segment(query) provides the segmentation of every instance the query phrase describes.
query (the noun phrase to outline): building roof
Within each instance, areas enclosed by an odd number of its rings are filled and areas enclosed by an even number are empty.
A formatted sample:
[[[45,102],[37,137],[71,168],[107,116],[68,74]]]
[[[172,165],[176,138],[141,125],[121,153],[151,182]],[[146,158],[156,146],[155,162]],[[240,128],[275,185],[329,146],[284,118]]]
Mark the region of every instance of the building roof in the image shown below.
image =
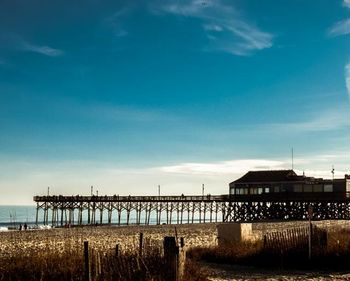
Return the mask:
[[[230,184],[243,183],[264,182],[282,182],[294,180],[294,181],[300,179],[300,177],[292,170],[266,170],[262,171],[250,171],[240,178]]]

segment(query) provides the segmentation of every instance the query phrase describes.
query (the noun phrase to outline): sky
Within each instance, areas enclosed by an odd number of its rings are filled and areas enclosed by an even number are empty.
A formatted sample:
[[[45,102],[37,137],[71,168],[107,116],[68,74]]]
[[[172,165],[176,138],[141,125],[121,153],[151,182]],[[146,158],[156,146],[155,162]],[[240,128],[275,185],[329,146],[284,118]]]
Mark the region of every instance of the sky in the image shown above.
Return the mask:
[[[90,195],[90,185],[102,195],[157,195],[159,184],[163,195],[201,194],[203,183],[207,194],[228,194],[228,184],[250,170],[293,168],[310,176],[330,178],[333,165],[338,178],[350,171],[350,0],[318,0],[248,0],[216,0],[78,1],[0,0],[0,204],[33,204],[32,196],[46,194],[48,186],[51,194]]]

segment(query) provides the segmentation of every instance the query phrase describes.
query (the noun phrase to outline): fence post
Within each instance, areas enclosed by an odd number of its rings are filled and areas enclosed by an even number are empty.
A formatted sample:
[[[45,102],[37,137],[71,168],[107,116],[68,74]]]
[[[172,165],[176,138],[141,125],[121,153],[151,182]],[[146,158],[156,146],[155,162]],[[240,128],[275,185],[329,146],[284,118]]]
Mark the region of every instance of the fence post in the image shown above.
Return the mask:
[[[164,237],[163,243],[164,249],[164,257],[166,265],[166,276],[166,280],[169,281],[178,281],[178,261],[179,249],[176,244],[176,240],[175,237],[171,237],[167,236],[168,237]]]
[[[119,253],[119,244],[116,244],[115,251],[115,256],[118,257]]]
[[[100,276],[102,272],[101,257],[100,253],[98,251],[97,253],[97,266],[98,264],[97,269],[97,276]]]
[[[90,281],[91,279],[90,265],[89,256],[89,252],[88,241],[84,241],[84,281]]]
[[[311,260],[312,252],[312,225],[311,221],[313,213],[313,207],[310,205],[309,204],[308,211],[309,224],[309,228],[308,245],[309,246],[308,253],[308,259]]]
[[[144,233],[140,232],[139,239],[139,256],[142,256],[143,244],[143,234]]]
[[[186,253],[185,242],[183,237],[181,237],[180,240],[180,248],[178,260],[178,280],[182,280],[183,279],[185,266],[186,260]]]

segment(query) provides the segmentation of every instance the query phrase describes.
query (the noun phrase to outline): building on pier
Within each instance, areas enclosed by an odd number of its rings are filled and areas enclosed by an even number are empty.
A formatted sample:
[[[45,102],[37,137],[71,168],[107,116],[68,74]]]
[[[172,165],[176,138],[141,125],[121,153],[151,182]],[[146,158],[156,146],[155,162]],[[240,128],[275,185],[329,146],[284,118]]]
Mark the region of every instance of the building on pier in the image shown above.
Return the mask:
[[[230,195],[235,196],[245,195],[246,197],[259,195],[267,197],[280,196],[278,195],[287,193],[291,196],[299,197],[312,195],[313,196],[334,196],[339,197],[346,196],[346,194],[350,192],[350,176],[348,175],[341,179],[327,179],[311,177],[308,177],[304,175],[298,175],[292,170],[269,170],[265,171],[250,171],[248,172],[240,178],[234,181],[229,184],[230,190]]]
[[[303,220],[308,218],[308,211],[310,207],[313,209],[313,218],[321,220],[330,219],[350,219],[350,176],[346,175],[341,179],[327,179],[311,177],[297,175],[293,170],[274,170],[270,171],[250,171],[238,179],[229,184],[230,200],[230,209],[227,217],[227,221],[249,221],[272,220]]]

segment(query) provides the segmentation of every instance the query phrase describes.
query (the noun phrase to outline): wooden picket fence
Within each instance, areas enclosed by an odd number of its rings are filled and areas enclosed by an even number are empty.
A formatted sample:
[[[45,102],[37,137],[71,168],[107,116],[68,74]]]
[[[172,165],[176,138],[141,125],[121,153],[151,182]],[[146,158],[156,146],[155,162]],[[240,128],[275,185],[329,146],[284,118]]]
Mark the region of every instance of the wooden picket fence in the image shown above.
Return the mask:
[[[143,235],[144,234],[140,233],[139,240],[139,249],[135,252],[122,252],[118,244],[115,246],[115,251],[108,254],[99,252],[89,247],[88,241],[84,241],[84,281],[120,280],[126,281],[143,280],[154,280],[180,281],[182,278],[184,267],[186,252],[183,237],[178,242],[176,237],[164,237],[163,243],[162,247],[145,247]]]
[[[309,237],[310,227],[299,227],[297,228],[293,228],[280,231],[266,233],[264,236],[264,248],[265,252],[277,253],[298,252],[307,252],[309,244]],[[320,229],[313,225],[311,233],[311,244],[313,249],[324,249],[327,245],[327,231],[324,229]]]

